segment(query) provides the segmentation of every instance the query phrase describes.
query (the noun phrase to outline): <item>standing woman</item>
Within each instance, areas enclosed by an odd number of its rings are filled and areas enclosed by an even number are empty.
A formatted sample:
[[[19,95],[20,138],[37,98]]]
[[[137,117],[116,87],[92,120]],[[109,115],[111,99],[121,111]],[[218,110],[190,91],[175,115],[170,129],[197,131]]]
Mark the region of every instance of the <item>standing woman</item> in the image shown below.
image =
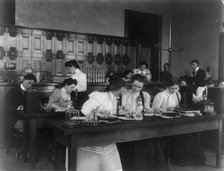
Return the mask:
[[[81,71],[78,62],[75,60],[72,60],[65,62],[65,67],[69,70],[67,71],[71,74],[71,78],[77,80],[77,84],[76,89],[77,93],[77,97],[75,97],[76,95],[75,93],[72,93],[72,95],[73,99],[77,99],[76,105],[75,107],[79,109],[80,109],[83,104],[88,98],[86,93],[87,87],[87,78],[86,74]]]
[[[65,62],[65,67],[68,68],[70,74],[72,79],[76,79],[77,80],[77,84],[76,88],[78,92],[85,92],[87,89],[87,79],[86,74],[81,71],[80,68],[80,67],[77,61],[75,60],[72,60]]]
[[[172,79],[172,75],[170,70],[170,66],[169,63],[165,63],[163,66],[163,71],[161,73],[161,77],[160,75],[161,81],[167,82],[165,81]]]
[[[77,171],[122,171],[122,168],[119,154],[117,148],[116,144],[103,144],[105,145],[88,147],[79,148],[78,151],[77,167]],[[112,115],[116,113],[117,105],[117,98],[118,98],[120,94],[122,94],[125,89],[125,87],[124,89],[125,83],[121,78],[117,78],[110,83],[109,91],[105,92],[94,92],[89,95],[89,99],[86,101],[82,107],[82,113],[87,116],[87,120],[91,120],[95,117],[93,117],[94,113],[100,114],[102,116],[106,117],[110,115]]]
[[[54,90],[52,95],[50,96],[49,101],[47,108],[51,110],[52,109],[63,109],[71,107],[72,103],[71,97],[71,93],[75,90],[77,84],[77,80],[70,78],[63,80],[62,86],[57,88]]]

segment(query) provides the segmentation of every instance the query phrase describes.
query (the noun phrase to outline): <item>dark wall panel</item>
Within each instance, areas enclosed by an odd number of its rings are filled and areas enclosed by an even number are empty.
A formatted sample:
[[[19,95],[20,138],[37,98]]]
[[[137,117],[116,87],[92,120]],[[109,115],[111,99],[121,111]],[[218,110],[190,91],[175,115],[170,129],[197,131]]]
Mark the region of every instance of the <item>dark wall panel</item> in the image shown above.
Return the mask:
[[[0,0],[0,24],[15,24],[15,0]]]

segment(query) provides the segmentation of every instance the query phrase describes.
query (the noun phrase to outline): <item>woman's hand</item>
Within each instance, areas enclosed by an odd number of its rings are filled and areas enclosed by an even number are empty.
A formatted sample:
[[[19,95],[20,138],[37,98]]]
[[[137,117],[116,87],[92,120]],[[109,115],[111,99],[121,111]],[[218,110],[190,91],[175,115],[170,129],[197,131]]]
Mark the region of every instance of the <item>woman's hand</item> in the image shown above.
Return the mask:
[[[174,111],[175,109],[175,107],[168,107],[167,106],[166,111]]]
[[[158,114],[163,114],[164,112],[165,111],[160,108],[155,108],[157,109],[154,109],[153,113]]]
[[[94,116],[95,111],[91,111],[89,115],[86,115],[86,121],[90,121],[95,119]]]
[[[104,118],[108,118],[110,114],[110,112],[105,110],[100,110],[102,111],[98,111],[96,115],[99,117]]]
[[[129,118],[133,118],[132,117],[134,113],[127,110],[125,114],[125,117]]]
[[[72,101],[63,101],[65,102],[60,102],[60,106],[63,107],[70,107],[72,105]]]
[[[144,108],[145,113],[154,113],[154,110],[151,108]]]

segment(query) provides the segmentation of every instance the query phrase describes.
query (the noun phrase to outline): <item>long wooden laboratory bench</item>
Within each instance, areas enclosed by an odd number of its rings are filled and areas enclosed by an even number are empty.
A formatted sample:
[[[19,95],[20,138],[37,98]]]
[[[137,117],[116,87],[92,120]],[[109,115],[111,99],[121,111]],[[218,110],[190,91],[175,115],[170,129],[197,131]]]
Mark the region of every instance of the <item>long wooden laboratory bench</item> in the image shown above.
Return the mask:
[[[10,90],[11,89],[17,85],[18,84],[5,82],[0,82],[0,119],[0,147],[5,147],[7,146],[9,142],[11,129],[12,125],[12,116],[7,113],[7,108],[10,108],[10,101],[14,99],[10,99],[9,103],[6,104],[6,99],[9,94]],[[34,85],[34,87],[39,93],[40,91],[40,98],[44,99],[48,98],[53,90],[57,84],[58,83],[38,83]],[[162,86],[163,88],[163,84],[160,82],[149,82],[151,83],[147,83],[144,87],[144,91],[145,91],[149,92],[152,96],[159,91]],[[94,83],[88,83],[87,89],[87,93],[90,93],[94,91],[103,91],[106,87],[109,84],[105,82],[101,83],[92,82]],[[130,83],[127,83],[128,86],[130,86]]]

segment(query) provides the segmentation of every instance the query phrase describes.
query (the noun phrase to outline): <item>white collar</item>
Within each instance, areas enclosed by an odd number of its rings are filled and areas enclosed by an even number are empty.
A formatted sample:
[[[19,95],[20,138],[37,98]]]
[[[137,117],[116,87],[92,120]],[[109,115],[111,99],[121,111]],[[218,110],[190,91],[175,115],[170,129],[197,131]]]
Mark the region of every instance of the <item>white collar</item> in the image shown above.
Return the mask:
[[[171,96],[175,94],[177,93],[170,93],[167,87],[166,91],[169,96]]]
[[[140,92],[133,92],[131,88],[129,91],[129,93],[131,93],[134,97],[139,96]]]
[[[81,73],[81,70],[77,68],[75,71],[75,74],[77,74]]]
[[[20,87],[23,91],[27,91],[23,85],[22,83],[20,86]]]
[[[110,91],[109,90],[108,95],[111,101],[114,97],[114,96],[112,92]]]
[[[62,94],[64,94],[70,96],[70,94],[68,94],[64,86],[63,88],[62,86],[61,90]]]
[[[195,70],[196,73],[199,69],[199,68],[198,66]]]

